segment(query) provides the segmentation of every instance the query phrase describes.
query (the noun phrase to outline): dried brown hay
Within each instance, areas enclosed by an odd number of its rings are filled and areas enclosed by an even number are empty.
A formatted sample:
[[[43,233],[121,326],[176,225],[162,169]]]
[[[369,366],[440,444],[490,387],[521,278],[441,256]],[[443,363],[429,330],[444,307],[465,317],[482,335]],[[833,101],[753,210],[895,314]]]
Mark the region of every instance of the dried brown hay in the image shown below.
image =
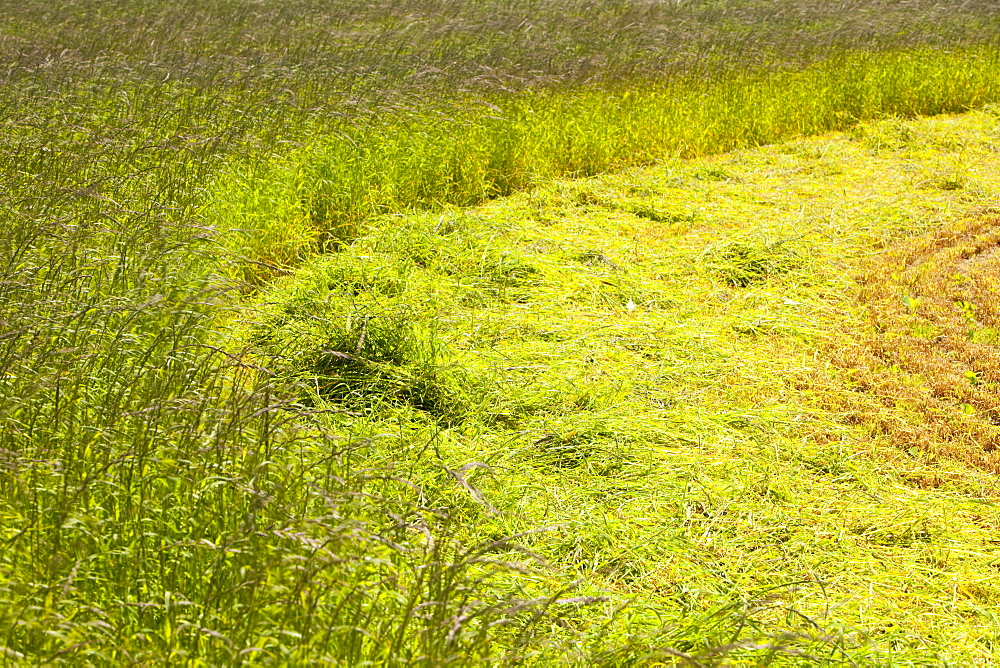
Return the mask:
[[[986,214],[967,219],[891,248],[864,264],[857,275],[861,322],[836,334],[827,352],[832,362],[847,372],[850,390],[836,393],[835,408],[847,413],[848,419],[869,425],[874,433],[905,449],[916,448],[929,455],[942,455],[1000,473],[1000,250],[1000,216]]]

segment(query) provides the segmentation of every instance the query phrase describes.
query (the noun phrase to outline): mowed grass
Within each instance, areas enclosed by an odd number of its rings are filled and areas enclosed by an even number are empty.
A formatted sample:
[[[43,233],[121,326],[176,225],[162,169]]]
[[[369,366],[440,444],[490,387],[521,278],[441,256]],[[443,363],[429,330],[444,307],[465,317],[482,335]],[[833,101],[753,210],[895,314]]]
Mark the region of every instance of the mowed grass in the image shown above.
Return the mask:
[[[258,313],[238,326],[251,343],[252,361],[297,382],[299,401],[327,414],[312,418],[332,433],[372,437],[358,453],[367,466],[412,480],[422,504],[448,512],[464,541],[489,543],[510,535],[543,560],[528,574],[510,573],[507,584],[541,592],[573,582],[578,591],[626,606],[606,633],[623,644],[601,647],[591,661],[814,662],[898,665],[990,665],[1000,659],[998,570],[1000,529],[996,467],[996,217],[1000,180],[1000,118],[992,112],[918,120],[890,119],[838,134],[579,180],[557,181],[478,208],[378,220],[350,246],[313,261],[251,300]],[[581,632],[603,616],[600,603],[574,625]]]

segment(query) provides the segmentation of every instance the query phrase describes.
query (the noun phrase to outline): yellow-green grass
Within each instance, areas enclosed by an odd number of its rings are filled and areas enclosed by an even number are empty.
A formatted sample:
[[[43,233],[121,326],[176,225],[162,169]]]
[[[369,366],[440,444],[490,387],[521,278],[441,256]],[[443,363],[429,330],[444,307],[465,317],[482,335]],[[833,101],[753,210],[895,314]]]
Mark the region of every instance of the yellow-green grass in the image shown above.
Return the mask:
[[[982,400],[935,392],[935,363],[961,375],[950,349],[926,349],[927,363],[916,369],[910,329],[886,327],[887,311],[856,280],[885,266],[885,300],[897,288],[889,265],[910,244],[940,248],[950,229],[989,231],[982,218],[1000,197],[1000,119],[990,111],[917,120],[890,119],[836,134],[577,180],[547,180],[532,191],[471,209],[379,219],[340,252],[313,260],[254,299],[256,314],[240,326],[260,365],[300,382],[299,398],[319,408],[352,411],[315,418],[335,434],[375,437],[361,451],[363,465],[414,481],[420,501],[457,519],[469,543],[545,528],[518,540],[546,560],[533,576],[511,576],[511,584],[546,593],[580,579],[582,591],[631,602],[611,628],[605,661],[687,662],[678,651],[703,661],[754,665],[766,660],[901,665],[990,665],[1000,660],[1000,511],[992,455],[971,456],[976,439],[934,440],[941,411],[953,411],[951,435],[997,431],[986,397],[997,396],[994,377],[969,379]],[[995,280],[995,259],[982,244],[964,255],[973,282]],[[364,366],[367,351],[394,337],[411,343],[405,355]],[[904,362],[868,363],[874,345],[893,350],[890,334],[909,346]],[[724,649],[705,614],[721,608],[734,646]],[[669,629],[657,642],[623,639],[660,624]],[[569,626],[583,631],[605,617],[591,608]],[[883,382],[875,390],[859,387],[858,370]],[[925,311],[928,328],[952,326],[933,311]],[[937,412],[923,410],[911,398],[932,395]],[[910,300],[936,297],[899,290],[900,304]]]
[[[466,101],[455,99],[444,106],[399,118],[322,131],[299,148],[261,163],[236,162],[209,188],[207,223],[229,232],[224,242],[245,259],[237,274],[257,284],[315,251],[334,248],[354,237],[372,215],[439,209],[447,205],[467,206],[529,188],[541,180],[562,176],[581,177],[673,157],[692,157],[851,127],[856,122],[893,115],[909,116],[963,111],[1000,99],[1000,67],[995,46],[954,50],[907,49],[875,53],[846,51],[804,68],[718,72],[718,76],[684,75],[666,82],[625,80],[618,86],[564,86]]]
[[[484,352],[493,339],[521,357],[557,344],[562,331],[525,326],[523,355],[512,348],[510,323],[490,319],[479,330],[447,319],[542,297],[550,260],[516,245],[516,236],[473,217],[377,216],[449,209],[536,185],[553,197],[551,180],[847,126],[870,116],[962,110],[995,99],[994,53],[1000,24],[993,0],[968,0],[950,7],[935,0],[691,0],[680,3],[607,0],[411,0],[363,5],[349,0],[133,0],[127,3],[27,0],[5,6],[0,48],[0,406],[0,658],[10,664],[161,665],[442,663],[640,661],[649,648],[698,654],[703,664],[735,659],[730,642],[772,638],[803,652],[842,658],[826,637],[780,639],[793,622],[771,619],[733,588],[709,592],[717,605],[666,604],[651,595],[614,617],[614,602],[570,594],[571,574],[605,571],[576,588],[598,593],[626,576],[601,565],[602,545],[588,537],[561,548],[544,534],[516,538],[554,557],[547,569],[522,552],[506,553],[505,526],[531,526],[537,517],[512,513],[517,494],[476,497],[488,469],[447,467],[463,448],[516,448],[515,463],[579,481],[590,470],[596,487],[620,469],[640,486],[644,448],[602,427],[600,407],[630,399],[582,376],[580,393],[556,374],[574,368],[548,349],[554,370],[536,379],[522,359],[500,364]],[[989,375],[956,358],[930,393],[916,378],[941,364],[922,364],[919,345],[966,355],[953,337],[973,327],[976,346],[989,340],[988,305],[947,277],[954,247],[933,236],[885,255],[885,262],[932,258],[935,271],[888,277],[862,294],[882,331],[854,329],[848,354],[828,358],[848,376],[808,374],[800,387],[818,396],[817,408],[881,430],[913,422],[924,452],[933,453],[938,424],[926,420],[963,399],[959,416],[946,421],[942,454],[973,453],[971,425],[990,415]],[[218,326],[239,296],[232,274],[260,282],[320,250],[346,246],[353,234],[364,237],[317,286],[356,294],[354,306],[302,287],[299,301],[280,299],[252,329],[258,360],[246,359]],[[724,243],[706,253],[699,266],[720,280],[751,288],[760,276],[808,267],[782,244]],[[662,349],[693,343],[652,386],[694,375],[710,391],[726,361],[713,339],[675,331]],[[739,436],[750,418],[684,409],[671,434],[701,443],[715,428]],[[621,286],[581,281],[570,314],[590,304],[630,303]],[[662,213],[639,196],[627,208],[676,231],[705,222],[689,211]],[[910,330],[935,337],[898,350],[899,378],[882,374],[887,341]],[[618,259],[586,247],[572,252],[581,268],[612,270]],[[513,519],[474,528],[487,501]],[[907,392],[908,414],[878,408],[899,387]],[[308,321],[324,328],[321,345],[293,336]],[[927,486],[948,478],[937,464],[909,480]],[[747,336],[770,326],[753,318],[738,327]],[[963,183],[953,173],[929,180],[949,189]],[[893,428],[884,441],[897,450],[907,431]],[[350,410],[351,425],[315,411]],[[367,251],[376,263],[362,270],[351,260]],[[516,491],[525,477],[496,478]],[[650,452],[664,428],[651,422]],[[950,311],[954,296],[976,306]],[[389,231],[374,250],[372,230]],[[944,280],[948,296],[927,296]],[[890,299],[902,287],[913,304]],[[371,302],[373,288],[390,312]]]

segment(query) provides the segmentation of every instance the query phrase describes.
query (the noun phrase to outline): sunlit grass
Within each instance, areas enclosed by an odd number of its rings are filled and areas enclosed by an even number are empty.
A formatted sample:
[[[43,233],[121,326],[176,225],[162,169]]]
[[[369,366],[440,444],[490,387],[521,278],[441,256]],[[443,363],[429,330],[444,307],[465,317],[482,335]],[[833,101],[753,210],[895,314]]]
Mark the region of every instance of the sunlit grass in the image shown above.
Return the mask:
[[[0,624],[0,654],[6,664],[250,664],[686,663],[831,661],[980,663],[992,659],[991,598],[981,534],[995,529],[987,477],[960,457],[911,454],[870,418],[880,395],[852,404],[828,341],[868,345],[870,317],[853,314],[846,264],[990,200],[993,173],[972,157],[991,142],[991,128],[930,132],[904,118],[856,130],[856,143],[814,141],[688,163],[687,158],[851,126],[865,118],[961,110],[995,99],[995,3],[710,0],[674,3],[514,0],[508,3],[146,0],[124,3],[26,0],[4,6],[0,41]],[[815,181],[768,182],[739,160],[780,160],[800,150],[803,179],[832,178],[824,195]],[[823,200],[831,216],[810,236],[802,207]],[[886,425],[907,424],[919,411],[886,406]],[[877,162],[899,151],[910,172]],[[598,180],[555,181],[623,170]]]
[[[990,380],[992,348],[963,343],[966,359],[938,372],[950,352],[921,354],[920,341],[881,321],[908,308],[889,287],[884,301],[875,301],[899,254],[945,242],[956,257],[989,260],[990,222],[964,223],[998,198],[995,117],[978,114],[927,121],[890,120],[827,139],[812,139],[586,180],[562,181],[474,210],[405,217],[392,226],[379,225],[337,254],[316,260],[259,298],[265,308],[249,332],[278,373],[316,373],[297,361],[320,349],[345,312],[393,319],[401,307],[452,352],[440,363],[478,384],[460,421],[443,421],[428,407],[395,401],[376,388],[366,408],[327,419],[332,430],[398,432],[366,457],[423,482],[422,493],[464,517],[470,541],[506,535],[543,525],[553,528],[521,540],[548,560],[550,577],[583,579],[587,592],[633,602],[620,618],[634,632],[668,624],[668,647],[707,658],[712,644],[695,638],[712,623],[702,616],[686,631],[686,611],[723,610],[734,640],[781,636],[774,645],[832,661],[982,663],[996,660],[996,601],[991,538],[998,520],[988,438],[995,392]],[[971,311],[988,320],[990,273],[979,272],[960,283],[966,310],[940,295],[941,327],[967,327]],[[969,188],[929,188],[915,167],[933,158],[961,168]],[[321,407],[346,405],[301,386]],[[920,408],[925,404],[955,416],[949,423]],[[857,271],[868,271],[867,287],[852,282]],[[931,276],[953,273],[925,265]],[[440,466],[462,477],[436,474]]]
[[[308,143],[304,148],[275,158],[271,164],[233,167],[214,187],[207,215],[212,225],[240,231],[228,242],[247,259],[242,274],[252,282],[273,276],[275,267],[287,267],[312,252],[333,249],[355,237],[368,219],[383,213],[435,209],[448,205],[466,206],[530,187],[541,179],[585,176],[673,157],[693,157],[845,128],[866,119],[963,111],[1000,98],[1000,66],[991,48],[950,53],[918,50],[899,53],[863,54],[844,53],[800,71],[729,75],[724,81],[689,76],[668,84],[652,84],[617,92],[591,88],[556,90],[497,98],[490,106],[457,102],[450,110],[411,118],[406,124],[351,127]]]

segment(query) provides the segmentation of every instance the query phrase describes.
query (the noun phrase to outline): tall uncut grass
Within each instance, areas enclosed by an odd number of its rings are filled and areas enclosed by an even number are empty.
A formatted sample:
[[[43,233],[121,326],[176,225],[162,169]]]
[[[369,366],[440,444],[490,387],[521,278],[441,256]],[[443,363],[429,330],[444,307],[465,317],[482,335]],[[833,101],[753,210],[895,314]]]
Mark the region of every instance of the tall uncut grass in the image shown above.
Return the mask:
[[[994,3],[970,2],[955,10],[932,3],[695,2],[662,3],[566,1],[358,4],[351,2],[122,2],[26,0],[0,9],[0,554],[0,662],[96,664],[423,663],[547,660],[622,662],[722,646],[758,630],[743,601],[691,613],[681,625],[632,633],[617,624],[614,604],[545,573],[543,565],[508,535],[462,543],[452,508],[429,505],[411,462],[394,470],[368,467],[368,453],[406,439],[406,434],[328,433],[292,382],[226,345],[218,323],[242,317],[233,297],[310,254],[346,243],[376,214],[478,202],[559,174],[588,174],[671,155],[693,155],[841,127],[871,116],[960,110],[997,98]],[[421,447],[433,466],[433,442]]]
[[[672,157],[692,157],[850,127],[860,121],[892,115],[909,116],[962,111],[1000,99],[1000,60],[992,48],[982,47],[950,52],[911,50],[877,53],[843,52],[800,70],[769,72],[732,72],[721,78],[686,76],[670,82],[620,85],[613,90],[575,86],[463,102],[417,114],[389,125],[348,126],[261,165],[241,166],[223,172],[206,213],[219,226],[240,231],[233,244],[246,258],[242,273],[252,281],[271,275],[274,268],[293,264],[304,255],[350,241],[365,221],[381,214],[469,205],[529,187],[542,178],[586,176]]]

